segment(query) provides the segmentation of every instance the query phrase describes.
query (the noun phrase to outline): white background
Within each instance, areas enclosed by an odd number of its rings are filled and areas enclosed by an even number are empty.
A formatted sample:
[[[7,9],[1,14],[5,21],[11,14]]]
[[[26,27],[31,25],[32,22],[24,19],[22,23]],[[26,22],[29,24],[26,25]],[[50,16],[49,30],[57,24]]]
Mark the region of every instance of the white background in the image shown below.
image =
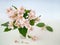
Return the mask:
[[[60,0],[0,0],[0,25],[5,22],[8,21],[8,16],[7,17],[6,10],[8,7],[11,7],[13,5],[19,8],[20,6],[24,6],[25,8],[27,8],[27,9],[32,9],[36,11],[36,14],[37,16],[42,15],[41,20],[42,20],[42,22],[45,22],[48,25],[52,26],[54,30],[54,32],[51,33],[51,32],[48,31],[40,31],[40,32],[39,31],[36,31],[39,32],[38,35],[40,34],[39,38],[40,37],[40,41],[37,41],[37,42],[30,42],[30,44],[27,44],[27,45],[60,45]],[[7,32],[6,34],[5,32],[2,31],[4,30],[4,27],[2,27],[0,26],[0,45],[16,45],[16,44],[14,44],[14,41],[15,39],[20,40],[18,31],[11,31],[11,32]],[[19,45],[23,45],[23,44],[19,44]],[[36,29],[37,30],[37,29]],[[18,45],[18,44],[17,44]],[[25,45],[25,44],[24,45]]]

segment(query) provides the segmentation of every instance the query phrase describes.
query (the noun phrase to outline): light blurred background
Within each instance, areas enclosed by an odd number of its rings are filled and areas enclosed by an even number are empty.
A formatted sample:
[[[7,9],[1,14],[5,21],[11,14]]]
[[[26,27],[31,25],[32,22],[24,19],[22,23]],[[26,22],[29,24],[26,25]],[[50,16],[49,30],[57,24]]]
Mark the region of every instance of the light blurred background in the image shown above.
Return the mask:
[[[7,21],[8,21],[8,17],[6,11],[7,8],[12,6],[13,5],[19,8],[20,7],[22,6],[28,9],[32,9],[36,11],[36,15],[38,16],[41,15],[41,19],[43,23],[44,22],[48,25],[52,26],[54,30],[54,32],[50,33],[52,32],[44,31],[42,33],[42,31],[39,33],[41,38],[42,38],[39,42],[35,43],[31,43],[30,45],[60,45],[60,0],[0,0],[0,45],[16,45],[12,43],[14,42],[12,40],[16,37],[17,39],[19,35],[18,35],[17,31],[12,31],[7,33],[3,32],[4,28],[5,27],[1,27],[1,24]],[[22,45],[23,45],[23,44],[19,44]],[[17,43],[17,45],[18,45],[18,44]],[[24,45],[25,45],[26,44],[24,44]],[[29,44],[28,43],[28,45],[29,45]]]

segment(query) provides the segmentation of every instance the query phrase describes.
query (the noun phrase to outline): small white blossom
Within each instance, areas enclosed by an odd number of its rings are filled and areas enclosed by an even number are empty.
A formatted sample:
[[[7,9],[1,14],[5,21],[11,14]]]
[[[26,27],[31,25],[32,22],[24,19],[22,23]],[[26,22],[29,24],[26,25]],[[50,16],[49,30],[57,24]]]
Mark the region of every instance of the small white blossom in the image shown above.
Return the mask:
[[[13,26],[13,22],[11,22],[13,21],[9,22],[8,27],[12,29],[15,28]]]
[[[25,11],[24,7],[22,7],[18,9],[18,14],[20,14],[20,15],[24,13]]]
[[[35,13],[35,12],[31,10],[29,14],[28,12],[29,19],[35,19],[36,18]]]

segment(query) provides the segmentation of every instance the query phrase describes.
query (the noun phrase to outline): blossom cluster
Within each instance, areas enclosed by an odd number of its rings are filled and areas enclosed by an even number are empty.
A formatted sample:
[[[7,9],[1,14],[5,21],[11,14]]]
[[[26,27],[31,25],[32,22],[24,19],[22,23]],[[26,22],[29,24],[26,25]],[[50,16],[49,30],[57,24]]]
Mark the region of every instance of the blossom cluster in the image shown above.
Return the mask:
[[[13,29],[14,28],[13,24],[14,20],[15,22],[15,24],[14,25],[18,27],[18,28],[21,27],[23,28],[24,26],[29,30],[33,29],[32,28],[32,25],[35,25],[31,23],[34,23],[38,21],[39,21],[39,17],[36,17],[35,11],[31,10],[27,10],[23,7],[17,8],[19,9],[14,9],[10,7],[10,8],[7,9],[7,11],[8,15],[11,20],[8,25],[9,25],[9,28]],[[32,21],[33,21],[35,22],[31,22]]]
[[[49,31],[52,32],[53,32],[53,29],[49,26],[42,22],[40,22],[40,16],[38,17],[36,16],[35,11],[31,10],[28,10],[23,7],[17,8],[14,6],[13,6],[9,8],[8,7],[7,12],[8,16],[10,19],[11,20],[1,25],[6,27],[4,30],[4,32],[9,32],[7,31],[18,29],[19,33],[23,35],[22,36],[26,37],[26,35],[28,31],[28,30],[32,30],[34,25],[35,26],[36,26],[40,28],[44,28]],[[31,38],[30,34],[28,37]],[[12,7],[13,7],[13,8],[12,9]]]

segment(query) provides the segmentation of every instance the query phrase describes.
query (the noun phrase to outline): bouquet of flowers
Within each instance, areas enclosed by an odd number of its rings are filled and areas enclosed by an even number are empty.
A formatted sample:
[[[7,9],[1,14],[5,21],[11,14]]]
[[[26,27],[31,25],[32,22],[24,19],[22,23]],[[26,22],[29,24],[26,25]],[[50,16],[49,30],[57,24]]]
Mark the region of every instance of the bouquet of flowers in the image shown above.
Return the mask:
[[[8,9],[7,10],[8,15],[10,19],[11,20],[1,25],[6,27],[4,30],[4,32],[9,32],[7,31],[18,29],[19,33],[24,37],[26,37],[28,30],[32,30],[31,31],[33,30],[33,26],[36,26],[40,28],[44,27],[45,29],[51,32],[53,32],[53,31],[52,27],[49,26],[42,22],[40,22],[40,17],[42,16],[38,16],[38,18],[35,13],[35,11],[26,9],[23,7],[17,8],[14,6],[13,6]],[[29,38],[31,37],[29,36],[28,36]]]

